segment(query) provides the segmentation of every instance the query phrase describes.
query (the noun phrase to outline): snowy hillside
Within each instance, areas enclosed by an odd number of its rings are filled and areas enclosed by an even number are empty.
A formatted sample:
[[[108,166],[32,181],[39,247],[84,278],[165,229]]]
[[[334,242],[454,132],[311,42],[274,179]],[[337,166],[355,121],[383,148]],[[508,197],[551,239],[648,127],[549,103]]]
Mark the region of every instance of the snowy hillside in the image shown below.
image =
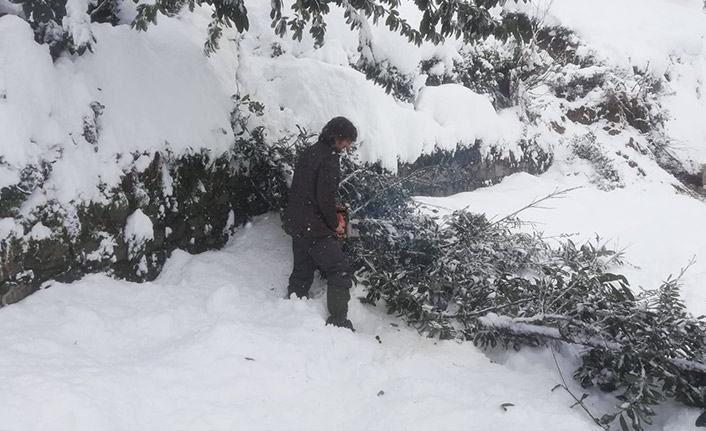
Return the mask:
[[[592,430],[597,428],[581,410],[568,408],[574,402],[563,389],[551,390],[561,379],[548,349],[482,353],[470,344],[426,339],[381,309],[371,308],[352,300],[350,316],[358,332],[323,326],[326,313],[323,282],[315,281],[313,300],[283,300],[291,257],[288,238],[280,230],[278,218],[265,216],[239,231],[223,251],[191,255],[177,251],[156,281],[137,285],[94,274],[72,284],[52,283],[51,287],[0,311],[2,355],[0,359],[0,429],[183,429],[432,430]],[[507,184],[444,202],[448,205],[474,204],[489,210],[505,210],[507,198],[521,202],[531,198],[532,190],[518,188],[518,182],[541,188],[549,185],[520,176]],[[691,429],[698,411],[668,406],[661,411],[653,429],[677,431]],[[592,193],[563,200],[557,211],[537,212],[532,219],[549,224],[560,223],[564,212],[581,213],[582,206],[601,196]],[[634,197],[648,210],[662,210],[663,218],[675,217],[688,204],[669,196],[647,203],[645,194]],[[693,241],[681,241],[685,248],[706,252],[697,242],[706,232],[701,226],[683,226],[676,233]],[[650,248],[653,253],[645,257],[656,273],[674,269],[660,249]],[[589,233],[597,222],[586,214],[562,225],[569,230]],[[610,401],[595,393],[587,399],[589,408],[598,409]],[[567,378],[572,365],[570,351],[557,356]],[[704,292],[690,292],[691,304],[704,304]],[[626,242],[644,235],[645,224],[627,237]],[[580,394],[581,386],[568,380],[573,390]],[[627,202],[625,195],[607,197]],[[365,295],[357,287],[352,296]],[[702,205],[699,215],[706,216]]]
[[[253,120],[265,126],[268,138],[274,141],[297,131],[297,125],[316,133],[334,114],[347,116],[360,128],[360,157],[366,161],[381,161],[387,168],[396,169],[398,160],[411,161],[435,148],[454,149],[458,143],[472,144],[478,138],[486,147],[497,146],[516,152],[519,138],[533,135],[541,146],[550,149],[567,146],[571,136],[593,132],[610,147],[623,147],[626,136],[615,137],[602,130],[603,124],[590,127],[561,120],[562,101],[550,96],[543,82],[527,90],[525,102],[541,113],[542,122],[523,125],[524,114],[514,108],[496,111],[487,99],[460,87],[424,87],[424,74],[414,80],[417,99],[414,104],[397,101],[348,65],[357,58],[358,36],[345,27],[342,17],[332,12],[327,44],[316,50],[306,35],[301,43],[276,37],[268,26],[269,3],[250,4],[251,28],[242,39],[233,31],[216,54],[205,60],[202,50],[208,11],[202,10],[176,18],[159,17],[159,24],[140,34],[126,26],[94,25],[90,28],[96,40],[94,53],[51,63],[46,47],[34,43],[29,26],[11,14],[0,19],[4,65],[2,78],[3,98],[0,130],[5,138],[0,144],[2,188],[19,182],[21,168],[44,161],[53,165],[53,174],[42,190],[34,194],[23,212],[52,197],[65,204],[75,199],[101,200],[97,185],[114,186],[123,172],[133,167],[129,157],[115,162],[115,154],[148,153],[168,150],[177,154],[204,147],[220,155],[232,140],[230,121],[233,94],[247,95],[264,105],[264,116]],[[562,69],[567,81],[572,74],[590,74],[616,66],[631,74],[632,67],[669,78],[663,101],[669,117],[665,127],[674,152],[696,172],[706,160],[706,128],[700,120],[706,113],[704,94],[706,20],[699,1],[651,0],[649,6],[637,1],[625,1],[611,14],[612,2],[581,5],[565,0],[517,6],[541,16],[547,25],[563,25],[578,32],[581,55],[595,55],[603,65],[581,70]],[[438,63],[430,73],[444,75],[460,57],[461,45],[453,40],[439,47],[424,43],[419,49],[384,28],[372,27],[372,34],[379,51],[375,58],[412,77],[420,73],[419,62],[431,59]],[[548,125],[555,120],[569,129],[565,136],[557,135]],[[98,143],[87,142],[86,126],[99,132]],[[649,181],[665,181],[645,161]],[[623,77],[625,86],[640,86],[639,75]],[[124,22],[131,20],[130,3],[124,3]],[[649,28],[636,37],[633,28]],[[85,167],[78,173],[71,167],[78,165]],[[497,43],[493,49],[507,49]],[[635,135],[638,144],[645,140]]]
[[[552,157],[547,171],[537,176],[521,173],[484,180],[489,187],[446,197],[416,196],[426,211],[442,215],[461,208],[501,218],[558,189],[579,188],[519,214],[528,224],[519,229],[542,231],[549,240],[582,243],[598,235],[616,249],[624,249],[627,264],[615,269],[628,278],[633,291],[654,287],[695,260],[683,277],[681,295],[692,314],[706,314],[706,208],[701,174],[706,164],[706,8],[702,0],[538,0],[504,4],[505,11],[525,13],[540,23],[521,47],[492,38],[470,46],[455,40],[416,47],[381,26],[371,26],[376,84],[360,70],[359,34],[350,31],[340,10],[328,14],[326,44],[317,49],[307,33],[301,42],[275,36],[270,27],[270,1],[248,1],[250,28],[244,35],[227,28],[217,51],[208,58],[202,53],[211,12],[204,7],[159,20],[144,33],[129,28],[137,5],[122,1],[117,25],[84,22],[75,14],[69,26],[77,37],[96,39],[91,52],[52,59],[48,45],[37,44],[19,5],[0,0],[0,328],[0,429],[471,429],[590,430],[598,427],[561,387],[560,369],[574,394],[588,393],[585,405],[598,416],[616,406],[616,398],[572,380],[579,348],[537,349],[482,351],[471,344],[424,338],[380,305],[373,307],[352,299],[350,316],[357,333],[324,326],[326,314],[323,282],[316,280],[312,300],[283,300],[291,264],[290,245],[275,213],[260,215],[243,227],[238,224],[270,207],[253,205],[253,189],[236,204],[228,200],[252,165],[238,160],[239,139],[267,145],[293,141],[301,131],[315,135],[332,116],[345,115],[359,128],[358,157],[393,171],[421,157],[473,146],[482,157],[514,160],[542,153]],[[669,401],[658,406],[653,430],[691,430],[701,411]],[[417,9],[405,2],[402,12],[413,17]],[[365,297],[365,287],[355,286],[353,297]],[[392,84],[392,95],[379,84]]]

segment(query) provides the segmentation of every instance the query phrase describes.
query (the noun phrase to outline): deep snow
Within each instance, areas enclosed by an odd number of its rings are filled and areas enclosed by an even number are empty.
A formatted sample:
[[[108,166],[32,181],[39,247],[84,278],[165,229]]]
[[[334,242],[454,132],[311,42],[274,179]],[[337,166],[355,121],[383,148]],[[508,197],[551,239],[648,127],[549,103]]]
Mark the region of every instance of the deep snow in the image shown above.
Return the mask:
[[[239,230],[224,250],[192,255],[177,250],[156,281],[137,285],[94,274],[72,284],[55,283],[17,304],[0,309],[0,346],[0,429],[366,429],[588,430],[596,428],[563,390],[550,390],[561,381],[550,352],[546,349],[483,353],[470,344],[426,339],[383,310],[352,300],[350,316],[358,332],[324,326],[326,314],[323,282],[316,280],[311,300],[283,300],[291,262],[289,238],[280,229],[279,217],[270,214]],[[588,186],[546,204],[556,208],[528,211],[524,218],[541,224],[547,233],[578,232],[575,241],[599,231],[622,243],[632,243],[626,258],[640,268],[626,267],[630,280],[654,287],[654,282],[679,269],[694,252],[704,256],[706,205],[679,195],[648,192],[600,191]],[[520,208],[545,192],[566,184],[550,173],[538,178],[518,173],[497,186],[444,199],[420,199],[447,208],[469,207],[473,210],[503,215]],[[661,410],[654,429],[684,430],[692,427],[698,412],[669,404]],[[700,287],[706,264],[701,258],[685,277],[685,296],[691,310],[706,311],[706,295]],[[577,395],[584,392],[569,378],[574,365],[571,348],[557,354],[564,374]],[[586,401],[595,413],[611,404],[609,397],[594,392]],[[692,212],[694,223],[668,223],[686,211]],[[655,223],[668,230],[650,239]],[[365,295],[361,287],[355,287],[353,297]]]

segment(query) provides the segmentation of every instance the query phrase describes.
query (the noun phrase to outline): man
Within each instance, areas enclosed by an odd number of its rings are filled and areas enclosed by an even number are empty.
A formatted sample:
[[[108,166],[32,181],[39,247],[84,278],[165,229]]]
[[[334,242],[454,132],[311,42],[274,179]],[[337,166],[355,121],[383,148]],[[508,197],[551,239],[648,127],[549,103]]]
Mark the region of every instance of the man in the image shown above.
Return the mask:
[[[339,160],[339,153],[357,139],[357,128],[345,117],[336,117],[329,121],[322,130],[317,142],[302,153],[296,165],[284,221],[285,230],[293,239],[293,268],[288,287],[288,298],[293,294],[300,298],[307,297],[317,268],[324,273],[327,279],[327,305],[330,316],[325,323],[354,330],[352,324],[347,316],[351,285],[351,268],[336,237],[343,234],[344,224],[337,214],[336,196],[341,176]]]

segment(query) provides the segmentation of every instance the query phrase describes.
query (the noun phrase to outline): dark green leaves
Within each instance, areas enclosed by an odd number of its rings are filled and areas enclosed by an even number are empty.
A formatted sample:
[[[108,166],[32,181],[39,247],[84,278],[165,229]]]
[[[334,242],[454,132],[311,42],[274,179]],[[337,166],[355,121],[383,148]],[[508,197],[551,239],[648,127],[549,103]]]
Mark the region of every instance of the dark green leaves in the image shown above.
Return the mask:
[[[700,427],[706,427],[706,411],[704,411],[697,419],[695,425],[695,426]]]
[[[145,4],[141,4],[137,6],[137,14],[131,25],[134,28],[141,31],[146,31],[149,24],[156,24],[156,17],[159,10],[159,4],[156,3],[151,5]]]
[[[332,5],[342,9],[350,28],[365,33],[369,25],[382,22],[390,29],[406,37],[410,43],[418,45],[424,41],[439,44],[449,37],[459,38],[469,42],[492,35],[501,36],[501,22],[489,14],[488,10],[499,4],[500,0],[488,0],[472,2],[454,0],[414,1],[423,15],[418,23],[412,23],[401,17],[398,9],[400,5],[400,0],[297,0],[292,3],[290,10],[286,12],[282,0],[272,0],[270,14],[271,26],[276,34],[283,37],[289,32],[294,40],[301,40],[306,30],[312,36],[315,46],[324,45],[327,28],[326,17],[331,11]],[[248,15],[244,0],[157,0],[153,5],[140,5],[132,26],[139,30],[145,30],[150,23],[156,23],[156,11],[166,14],[176,9],[175,4],[189,3],[189,10],[193,10],[194,4],[207,4],[214,8],[213,21],[209,30],[209,39],[206,45],[206,52],[210,52],[218,46],[219,29],[224,26],[230,27],[234,25],[239,32],[246,32],[249,28]],[[361,34],[361,40],[371,40],[370,34]]]
[[[65,15],[66,17],[66,0],[9,0],[13,3],[22,5],[24,14],[28,21],[35,23],[46,23],[50,21],[57,21],[59,24]]]
[[[136,16],[130,26],[138,30],[146,31],[150,24],[157,24],[157,12],[167,16],[172,16],[179,12],[184,5],[188,5],[189,11],[193,11],[195,6],[205,4],[213,7],[212,20],[207,29],[208,37],[204,47],[204,53],[209,54],[218,49],[223,27],[234,27],[241,33],[249,30],[248,14],[243,0],[156,0],[155,4],[138,4]],[[132,0],[136,2],[140,0]]]

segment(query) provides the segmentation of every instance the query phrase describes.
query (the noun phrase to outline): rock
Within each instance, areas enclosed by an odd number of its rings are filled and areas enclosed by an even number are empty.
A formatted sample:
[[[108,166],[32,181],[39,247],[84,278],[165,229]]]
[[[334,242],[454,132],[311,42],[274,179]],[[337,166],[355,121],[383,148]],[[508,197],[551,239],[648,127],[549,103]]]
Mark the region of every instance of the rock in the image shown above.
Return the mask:
[[[0,299],[0,304],[4,306],[16,303],[25,298],[38,289],[31,284],[21,283],[8,283],[4,288],[0,288],[0,292],[6,291]]]

